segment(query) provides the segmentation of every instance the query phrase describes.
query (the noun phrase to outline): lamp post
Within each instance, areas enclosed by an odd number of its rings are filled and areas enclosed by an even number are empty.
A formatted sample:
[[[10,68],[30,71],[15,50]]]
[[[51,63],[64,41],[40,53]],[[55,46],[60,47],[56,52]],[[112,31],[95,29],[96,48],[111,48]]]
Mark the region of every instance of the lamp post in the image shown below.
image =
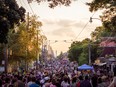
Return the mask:
[[[93,22],[92,19],[96,19],[102,21],[98,18],[93,18],[91,16],[89,22],[92,23]]]
[[[89,65],[91,65],[91,44],[89,42],[88,46],[88,50],[89,58]],[[101,21],[102,20],[98,18],[93,18],[91,16],[89,22],[92,23],[93,21],[93,19],[96,19]]]

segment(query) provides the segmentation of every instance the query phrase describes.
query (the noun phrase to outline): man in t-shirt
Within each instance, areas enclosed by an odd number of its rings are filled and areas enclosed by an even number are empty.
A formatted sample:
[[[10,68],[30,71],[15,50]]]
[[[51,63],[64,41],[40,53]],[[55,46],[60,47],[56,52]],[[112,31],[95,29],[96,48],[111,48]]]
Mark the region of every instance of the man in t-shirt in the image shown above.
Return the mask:
[[[36,82],[36,78],[34,77],[32,77],[32,84],[28,87],[38,87],[40,86],[36,83],[34,82]]]

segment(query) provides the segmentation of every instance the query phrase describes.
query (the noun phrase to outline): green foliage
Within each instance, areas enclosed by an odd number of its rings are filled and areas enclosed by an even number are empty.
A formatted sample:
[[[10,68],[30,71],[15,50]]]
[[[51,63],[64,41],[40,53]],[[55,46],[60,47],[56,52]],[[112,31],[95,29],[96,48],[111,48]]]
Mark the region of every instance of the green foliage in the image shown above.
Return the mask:
[[[76,61],[74,60],[78,61],[79,56],[82,50],[81,46],[81,42],[75,41],[77,42],[74,42],[72,43],[70,49],[69,47],[69,52],[68,56],[71,61]]]
[[[71,61],[76,61],[74,60],[78,61],[79,56],[82,50],[82,49],[78,44],[72,47],[71,48],[69,51],[69,55],[68,56]]]
[[[105,9],[102,16],[100,16],[103,23],[103,27],[106,29],[109,29],[111,33],[112,31],[113,34],[116,33],[116,20],[115,22],[116,18],[116,13],[115,15],[116,11],[116,0],[94,0],[90,3],[88,3],[86,4],[90,6],[90,8],[89,8],[91,12],[96,11],[100,9]]]
[[[96,28],[91,34],[92,41],[95,41],[100,40],[101,37],[110,37],[108,36],[113,37],[115,37],[116,35],[115,30],[116,32],[115,28],[114,30],[112,30],[113,28],[111,27],[115,27],[110,24],[112,23],[107,24],[107,21],[105,24],[105,21],[103,26],[96,27]],[[108,27],[109,27],[109,28],[108,29]],[[112,29],[111,30],[111,28],[112,28]]]
[[[81,53],[79,59],[79,63],[78,61],[79,65],[80,65],[89,63],[88,62],[87,53]]]
[[[18,25],[19,25],[21,21],[24,21],[25,11],[26,10],[22,7],[19,7],[15,0],[0,0],[0,43],[7,43],[8,41],[7,40],[7,36],[10,29],[13,29],[15,24]]]
[[[23,61],[32,62],[30,61],[36,60],[37,56],[37,55],[40,51],[40,46],[42,42],[41,33],[40,35],[40,30],[38,28],[42,26],[42,23],[38,21],[37,22],[37,18],[36,16],[32,16],[29,18],[31,26],[26,25],[29,23],[26,22],[21,24],[20,26],[16,27],[15,32],[9,32],[9,41],[8,46],[9,44],[9,49],[12,50],[12,55],[10,59],[11,59],[11,62],[16,61],[20,62]]]
[[[85,46],[81,43],[86,43],[86,40],[82,40],[84,41],[82,42],[77,41],[72,43],[70,48],[69,51],[69,55],[68,56],[71,61],[78,61],[79,63],[79,60],[80,56],[83,51],[83,46]]]
[[[91,37],[93,41],[97,40],[101,37],[102,33],[105,37],[105,32],[104,34],[105,28],[102,26],[98,27],[96,27],[96,29],[91,33]]]
[[[99,9],[107,8],[105,9],[116,6],[116,1],[114,0],[94,0],[90,3],[88,3],[86,4],[90,6],[90,11],[92,12],[93,11],[97,11]]]
[[[91,52],[91,61],[93,64],[95,60],[101,55],[101,51],[102,51],[99,47],[99,42],[94,42],[90,44],[91,46],[90,50]]]
[[[73,0],[36,0],[38,3],[44,2],[48,2],[50,8],[53,8],[60,5],[69,6]],[[28,0],[26,0],[30,3],[35,0]]]
[[[79,65],[81,65],[85,63],[87,64],[88,62],[88,41],[87,43],[83,43],[83,41],[81,42],[84,44],[82,44],[81,48],[82,46],[82,51],[79,57]],[[84,41],[85,41],[85,40],[84,39]]]
[[[100,50],[98,53],[98,43],[96,42],[93,43],[91,40],[92,39],[87,38],[85,39],[83,41],[79,42],[77,41],[72,43],[70,48],[69,51],[69,52],[68,56],[71,61],[76,61],[80,64],[78,65],[81,65],[85,63],[87,64],[89,60],[89,43],[90,45],[91,56],[90,56],[93,63],[95,60],[99,55]]]
[[[103,22],[103,27],[104,25],[105,29],[107,29],[111,32],[112,32],[113,35],[116,35],[115,32],[116,34],[116,14],[115,16],[110,19],[112,20],[106,21]]]
[[[91,42],[91,39],[87,38],[84,39],[84,41],[83,39],[81,43],[86,44]]]

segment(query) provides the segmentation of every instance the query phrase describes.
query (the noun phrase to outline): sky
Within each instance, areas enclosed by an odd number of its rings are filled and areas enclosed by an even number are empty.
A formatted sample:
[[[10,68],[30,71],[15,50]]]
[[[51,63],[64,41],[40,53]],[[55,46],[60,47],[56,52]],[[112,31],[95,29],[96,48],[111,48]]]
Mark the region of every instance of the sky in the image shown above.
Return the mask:
[[[62,50],[62,52],[66,52],[70,46],[72,41],[81,41],[86,38],[90,38],[90,33],[95,30],[96,27],[101,25],[101,21],[100,20],[93,20],[93,21],[91,24],[89,21],[90,18],[93,14],[93,18],[97,18],[99,19],[99,15],[103,14],[102,13],[102,11],[99,11],[91,13],[89,10],[89,7],[84,3],[92,1],[90,0],[76,0],[69,6],[68,7],[62,6],[54,7],[56,8],[52,9],[48,7],[48,3],[44,2],[39,4],[35,2],[34,2],[30,4],[27,3],[27,0],[17,0],[17,4],[18,2],[19,6],[23,6],[26,10],[27,13],[28,11],[30,15],[32,15],[34,14],[38,16],[38,20],[42,22],[43,26],[41,28],[43,34],[47,37],[47,41],[49,41],[50,45],[51,45],[53,50],[56,54],[57,56]],[[57,41],[57,42],[54,41],[58,40]]]

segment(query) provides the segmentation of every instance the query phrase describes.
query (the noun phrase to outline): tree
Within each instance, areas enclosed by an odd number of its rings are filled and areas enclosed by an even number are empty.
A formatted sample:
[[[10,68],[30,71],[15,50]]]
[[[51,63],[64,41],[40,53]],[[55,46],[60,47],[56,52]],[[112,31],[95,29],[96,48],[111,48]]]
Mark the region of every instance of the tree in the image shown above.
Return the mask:
[[[91,33],[91,37],[93,41],[97,41],[97,40],[100,40],[101,37],[108,37],[110,35],[110,37],[115,37],[116,36],[116,33],[114,31],[112,32],[111,29],[110,29],[111,27],[113,27],[113,26],[110,26],[110,28],[107,27],[107,28],[103,26],[96,27],[96,29]],[[108,25],[107,25],[108,26]]]
[[[25,9],[23,7],[19,7],[15,0],[0,0],[0,35],[1,39],[0,37],[0,43],[7,43],[8,41],[7,40],[7,36],[10,29],[13,29],[15,24],[18,25],[20,24],[20,22],[24,21],[25,13]]]
[[[3,52],[4,54],[5,66],[4,64],[5,68],[5,72],[7,73],[7,66],[8,62],[7,64],[8,59],[7,61],[8,57],[7,52],[8,48],[7,50],[8,36],[8,31],[9,33],[10,29],[14,29],[14,25],[19,25],[23,20],[24,22],[25,13],[25,9],[23,7],[19,7],[15,0],[0,0],[0,43],[3,44],[4,48]]]
[[[69,49],[68,54],[69,52],[68,56],[71,61],[76,61],[80,64],[79,65],[86,63],[90,62],[89,61],[89,43],[91,47],[90,49],[91,55],[90,56],[92,64],[99,55],[99,51],[98,53],[99,50],[97,50],[98,48],[98,43],[96,42],[92,42],[92,40],[88,38],[85,38],[84,40],[80,42],[81,41],[77,41],[72,43],[70,48]]]
[[[112,36],[116,36],[116,15],[114,16],[109,20],[107,20],[103,22],[103,27],[104,25],[105,29],[108,29],[111,33],[112,31]]]
[[[87,53],[84,53],[84,52],[80,54],[79,61],[79,65],[86,64],[88,63],[88,59],[85,57],[87,57]]]
[[[38,3],[44,2],[44,1],[49,3],[49,7],[52,8],[53,8],[59,5],[69,6],[73,0],[36,0]],[[26,0],[30,3],[35,0],[28,0]]]
[[[91,51],[90,55],[91,53],[90,59],[91,57],[91,63],[94,63],[95,61],[100,55],[102,51],[99,46],[99,41],[94,41],[96,42],[91,42],[90,45],[90,53]]]
[[[105,36],[110,34],[108,33],[107,35],[105,31],[107,30],[102,26],[98,26],[100,27],[96,27],[96,29],[92,32],[90,33],[92,34],[90,34],[93,41],[95,41],[99,39],[100,39],[101,36]]]
[[[103,24],[105,28],[109,28],[111,31],[112,32],[116,33],[116,20],[115,22],[116,18],[116,13],[115,15],[116,11],[116,0],[94,0],[91,2],[86,4],[90,6],[90,8],[89,8],[91,12],[96,11],[100,9],[105,9],[102,16],[101,17]]]
[[[13,62],[17,63],[16,62],[16,61],[21,64],[24,60],[25,62],[25,64],[29,62],[35,61],[37,57],[37,55],[40,51],[40,46],[42,42],[42,40],[39,28],[40,26],[41,28],[42,24],[40,21],[37,21],[37,17],[35,16],[31,16],[30,18],[29,16],[30,23],[29,21],[30,26],[26,25],[29,23],[25,22],[21,24],[19,25],[21,26],[16,27],[16,31],[15,32],[13,31],[9,32],[9,40],[10,40],[8,44],[9,45],[9,49],[13,50],[12,51],[12,55],[10,59],[10,62],[14,63]]]
[[[116,16],[115,14],[116,10],[116,1],[114,0],[94,0],[91,2],[86,4],[90,6],[89,10],[92,11],[90,12],[96,11],[100,9],[105,9],[105,10],[102,17],[103,21],[110,20],[111,20],[112,17]]]
[[[78,65],[85,63],[89,62],[88,61],[88,40],[90,39],[87,38],[82,41],[80,42],[77,41],[72,43],[70,49],[69,47],[69,52],[68,56],[71,61],[76,61],[80,64]]]
[[[69,47],[68,56],[71,61],[78,61],[79,63],[79,57],[82,51],[82,49],[81,44],[82,46],[81,42],[77,41],[75,43],[74,41],[71,45],[71,47]]]
[[[89,8],[91,12],[93,11],[97,11],[97,10],[105,8],[106,9],[116,6],[116,1],[114,0],[92,0],[92,2],[86,4],[90,6],[90,8]]]

